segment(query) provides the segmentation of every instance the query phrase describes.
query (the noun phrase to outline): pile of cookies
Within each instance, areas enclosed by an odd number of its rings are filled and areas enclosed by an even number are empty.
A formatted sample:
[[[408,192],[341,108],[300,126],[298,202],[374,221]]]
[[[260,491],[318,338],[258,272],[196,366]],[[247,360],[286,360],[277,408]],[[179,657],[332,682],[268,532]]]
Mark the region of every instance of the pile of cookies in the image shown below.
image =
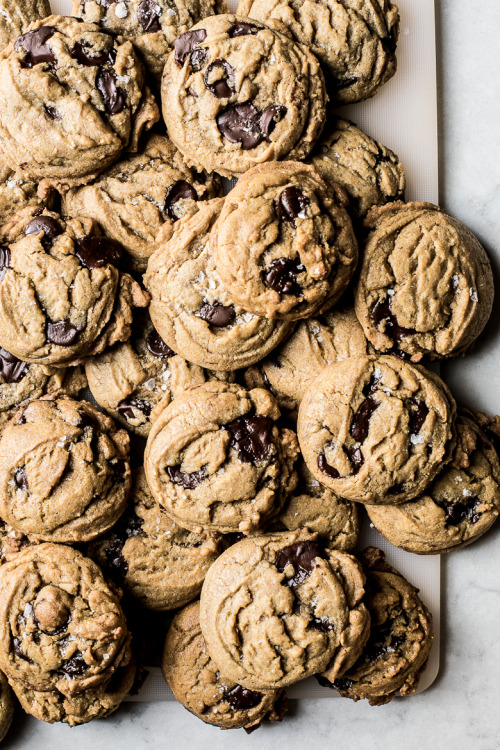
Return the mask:
[[[468,229],[436,205],[404,201],[405,175],[398,156],[326,107],[366,100],[395,74],[399,12],[389,0],[361,3],[357,0],[241,0],[237,15],[229,13],[223,0],[74,0],[72,17],[51,15],[46,1],[0,0],[0,195],[0,733],[8,730],[15,695],[25,711],[45,721],[80,724],[109,715],[143,678],[145,613],[174,613],[160,622],[163,675],[177,699],[201,720],[220,727],[254,729],[264,720],[282,720],[286,707],[286,687],[311,675],[346,697],[378,705],[415,692],[433,642],[432,618],[413,586],[373,547],[356,556],[363,513],[392,544],[420,555],[454,550],[477,539],[496,521],[500,508],[500,465],[495,443],[500,433],[500,419],[459,409],[443,380],[421,363],[466,354],[484,328],[492,310],[493,276],[486,252]],[[224,196],[223,178],[240,178]]]

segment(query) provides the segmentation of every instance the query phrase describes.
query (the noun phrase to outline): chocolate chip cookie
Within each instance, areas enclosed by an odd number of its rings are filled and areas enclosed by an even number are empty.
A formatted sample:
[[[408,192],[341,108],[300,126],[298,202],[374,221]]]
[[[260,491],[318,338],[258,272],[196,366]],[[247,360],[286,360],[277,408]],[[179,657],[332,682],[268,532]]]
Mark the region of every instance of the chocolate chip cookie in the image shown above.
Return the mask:
[[[417,594],[417,590],[397,571],[385,562],[383,552],[375,548],[368,548],[362,557],[366,580],[366,604],[371,616],[371,631],[369,639],[358,662],[340,678],[329,680],[326,672],[326,683],[336,688],[342,696],[357,700],[368,698],[370,705],[382,705],[390,702],[395,695],[404,696],[413,694],[417,689],[420,677],[428,658],[433,639],[432,617]]]
[[[297,477],[293,468],[298,452],[297,436],[290,430],[276,426],[280,413],[275,400],[269,392],[261,389],[248,390],[237,385],[213,381],[189,390],[178,396],[162,412],[151,428],[145,454],[145,470],[148,483],[155,498],[179,525],[197,531],[203,529],[227,533],[237,531],[248,533],[261,526],[280,511],[288,494],[295,488]]]
[[[127,664],[130,658],[129,635],[124,617],[117,598],[107,586],[97,565],[69,546],[45,543],[28,548],[11,561],[0,567],[0,599],[2,615],[0,619],[0,664],[9,680],[22,681],[25,686],[42,691],[58,691],[69,698],[90,690],[105,690],[116,670]]]
[[[318,61],[306,46],[296,43],[279,31],[239,16],[226,14],[205,18],[175,40],[174,49],[167,60],[162,81],[162,98],[163,114],[169,135],[190,164],[227,177],[237,176],[256,164],[272,160],[306,158],[318,137],[324,124],[326,96],[323,77]]]
[[[14,213],[27,206],[34,206],[38,208],[51,208],[53,204],[53,197],[50,191],[45,199],[40,198],[37,193],[37,183],[26,179],[21,173],[12,171],[6,164],[0,162],[0,226],[9,220]]]
[[[7,679],[4,674],[0,671],[0,742],[4,739],[11,725],[14,713],[14,705],[13,694]]]
[[[208,376],[208,372],[177,355],[167,346],[152,324],[148,314],[136,316],[133,326],[131,338],[127,342],[116,345],[98,356],[88,358],[84,366],[91,392],[98,404],[134,433],[146,438],[154,421],[162,410],[176,394],[190,387],[204,383]]]
[[[348,194],[350,201],[350,213],[358,220],[363,218],[371,207],[405,199],[405,175],[403,167],[395,153],[365,133],[353,123],[338,117],[333,117],[314,150],[310,160],[326,181],[340,184]]]
[[[268,690],[283,687],[329,667],[338,676],[357,659],[368,637],[369,617],[362,600],[364,579],[359,562],[345,553],[324,549],[307,530],[297,532],[248,538],[230,547],[211,567],[203,585],[200,603],[200,623],[209,653],[225,675],[250,690]]]
[[[349,359],[329,365],[310,385],[300,405],[298,421],[298,436],[303,456],[313,476],[339,496],[356,502],[381,504],[397,504],[415,498],[423,492],[451,458],[455,442],[455,402],[442,380],[433,373],[396,357],[371,355]]]
[[[50,5],[48,0],[0,0],[0,49],[4,49],[9,43],[17,38],[26,28],[30,24],[36,21],[40,21],[51,15]]]
[[[92,539],[110,528],[124,511],[131,484],[130,470],[128,462],[129,439],[125,430],[117,430],[111,419],[86,402],[78,402],[67,397],[39,399],[20,410],[12,421],[4,428],[0,441],[0,517],[18,531],[40,540],[63,542],[80,542]]]
[[[133,307],[146,307],[150,298],[128,274],[121,274],[116,266],[122,255],[121,245],[100,235],[92,219],[62,219],[58,214],[44,210],[40,212],[34,208],[26,208],[18,212],[0,231],[0,346],[19,359],[33,363],[60,366],[80,363],[85,355],[98,353],[115,342],[126,340],[130,335]]]
[[[379,532],[394,545],[416,554],[434,554],[460,548],[474,541],[487,531],[497,519],[500,509],[500,464],[498,455],[487,436],[474,421],[464,414],[459,414],[457,421],[457,444],[451,461],[442,471],[429,489],[421,497],[398,506],[367,506],[370,519]]]
[[[284,25],[297,41],[306,44],[321,62],[326,76],[330,96],[336,104],[346,104],[364,100],[374,95],[396,72],[397,63],[395,54],[398,40],[400,20],[398,7],[388,0],[371,0],[367,3],[355,0],[286,0],[240,0],[237,12],[241,15],[250,17],[264,23],[276,21]]]
[[[283,690],[274,690],[263,693],[247,689],[224,676],[207,651],[199,623],[199,602],[193,602],[174,617],[165,640],[162,663],[162,672],[176,699],[188,710],[206,723],[225,729],[237,728],[256,729],[263,720],[273,721],[282,719],[286,706],[286,696]]]
[[[81,17],[88,21],[99,23],[103,28],[119,34],[131,41],[159,86],[162,73],[167,58],[177,37],[206,16],[227,12],[225,0],[127,0],[123,1],[109,0],[73,0],[72,15]]]
[[[88,182],[118,158],[124,147],[136,151],[139,134],[159,119],[159,111],[153,96],[145,84],[143,67],[138,59],[130,42],[105,32],[98,24],[82,23],[79,19],[54,15],[30,26],[28,30],[0,54],[0,154],[11,168],[25,176],[40,182],[41,195],[51,185],[63,191],[69,187]]]
[[[494,293],[493,277],[490,262],[482,245],[466,227],[441,209],[429,203],[397,203],[373,210],[367,215],[366,226],[372,230],[365,247],[359,280],[355,296],[356,312],[367,337],[378,351],[401,351],[417,362],[425,356],[434,359],[463,354],[473,343],[482,331],[491,313]]]
[[[207,531],[196,534],[177,526],[154,500],[141,467],[134,474],[134,483],[128,508],[117,524],[104,536],[89,545],[88,553],[110,577],[143,606],[149,609],[160,611],[175,609],[185,605],[198,595],[208,569],[220,553],[220,539],[218,535]]]
[[[254,314],[269,318],[297,320],[328,309],[338,300],[347,287],[356,268],[358,249],[351,221],[345,207],[345,193],[325,183],[316,168],[297,162],[287,161],[283,163],[273,162],[257,166],[245,173],[226,197],[222,210],[210,237],[210,243],[222,284],[235,302]]]
[[[291,321],[270,320],[257,316],[234,303],[231,297],[222,285],[209,244],[209,235],[224,204],[223,198],[197,204],[199,210],[193,216],[183,218],[175,224],[173,230],[166,223],[163,227],[158,248],[150,259],[144,281],[151,294],[150,314],[156,328],[167,345],[187,360],[210,370],[231,371],[254,364],[272,351],[294,329]]]
[[[127,252],[128,265],[141,272],[146,269],[148,259],[156,248],[155,240],[162,224],[166,221],[175,221],[193,212],[195,202],[201,199],[212,198],[219,190],[219,185],[212,178],[196,173],[186,165],[182,157],[168,138],[155,134],[150,137],[139,154],[129,156],[115,164],[90,185],[69,190],[63,197],[63,213],[71,217],[84,216],[97,220],[105,235],[121,243]]]

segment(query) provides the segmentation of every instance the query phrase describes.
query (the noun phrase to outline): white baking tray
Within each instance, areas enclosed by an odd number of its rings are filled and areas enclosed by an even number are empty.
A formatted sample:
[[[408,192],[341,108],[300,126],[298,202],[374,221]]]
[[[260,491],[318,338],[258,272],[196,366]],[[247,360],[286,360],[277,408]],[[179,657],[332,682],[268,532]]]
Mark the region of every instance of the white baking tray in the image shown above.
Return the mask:
[[[371,101],[343,108],[341,112],[398,154],[405,167],[407,178],[407,200],[419,199],[438,203],[437,95],[434,0],[396,0],[401,12],[401,32],[398,50],[398,73]],[[380,537],[366,519],[361,548],[370,545],[380,546],[386,553],[388,562],[401,571],[420,591],[420,596],[433,614],[436,636],[427,667],[422,677],[418,692],[423,692],[432,684],[439,670],[440,602],[440,556],[419,556],[399,550]],[[132,701],[160,701],[173,700],[173,696],[163,679],[159,668],[151,668],[148,676],[138,695],[128,698]],[[312,678],[295,685],[287,691],[290,698],[330,698],[338,696],[336,692],[322,687]],[[71,0],[50,0],[54,13],[71,14]],[[226,0],[231,10],[236,8],[238,0]]]

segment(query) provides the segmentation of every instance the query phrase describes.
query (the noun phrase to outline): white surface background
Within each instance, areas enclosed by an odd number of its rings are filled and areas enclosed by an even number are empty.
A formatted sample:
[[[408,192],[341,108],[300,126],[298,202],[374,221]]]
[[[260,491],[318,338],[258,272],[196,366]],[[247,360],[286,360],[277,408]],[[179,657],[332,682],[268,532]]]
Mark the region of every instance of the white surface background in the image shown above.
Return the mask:
[[[441,749],[496,750],[500,747],[500,647],[499,643],[500,585],[498,571],[500,567],[500,526],[479,542],[446,558],[443,565],[443,599],[444,619],[440,674],[432,687],[420,696],[394,701],[387,707],[372,708],[364,703],[355,704],[346,700],[317,700],[294,702],[283,724],[264,727],[248,737],[243,731],[224,732],[204,725],[176,704],[125,704],[112,718],[73,729],[63,726],[51,726],[19,716],[2,747],[21,749],[33,748],[110,750],[120,748],[189,750],[211,744],[216,748],[256,748],[270,750],[278,743],[291,750],[335,745],[340,750],[371,750],[437,748]],[[441,204],[467,224],[479,236],[492,256],[500,290],[500,75],[500,0],[437,0],[438,44]],[[500,412],[500,295],[486,335],[474,353],[465,360],[447,365],[445,375],[457,397],[473,406]]]

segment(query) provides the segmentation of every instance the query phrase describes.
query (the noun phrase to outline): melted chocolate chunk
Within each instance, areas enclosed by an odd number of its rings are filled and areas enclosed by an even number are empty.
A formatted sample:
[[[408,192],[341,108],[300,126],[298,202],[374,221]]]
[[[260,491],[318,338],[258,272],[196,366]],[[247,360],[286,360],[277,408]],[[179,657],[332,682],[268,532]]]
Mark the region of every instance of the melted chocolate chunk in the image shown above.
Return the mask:
[[[117,408],[119,414],[129,421],[137,418],[136,411],[140,412],[146,417],[150,415],[152,409],[151,404],[147,401],[129,396],[118,403]]]
[[[88,665],[85,661],[81,652],[77,652],[73,657],[62,664],[60,668],[60,671],[70,676],[78,676],[84,673],[88,669]]]
[[[380,300],[376,302],[371,311],[371,316],[374,324],[379,328],[382,323],[385,323],[384,333],[394,341],[398,342],[403,338],[415,334],[416,330],[402,327],[399,325],[396,318],[392,312],[392,297],[388,296],[384,301]]]
[[[311,621],[312,627],[317,630],[325,633],[330,632],[334,629],[334,625],[328,618],[324,617],[321,618],[313,617]]]
[[[83,265],[87,268],[92,270],[110,264],[116,266],[119,264],[123,256],[123,250],[121,245],[116,241],[107,237],[97,236],[87,236],[76,240],[76,244],[75,253]]]
[[[476,512],[477,508],[481,503],[480,499],[476,496],[469,496],[462,501],[450,500],[436,500],[434,497],[434,502],[444,510],[446,515],[446,525],[456,526],[465,521],[469,521],[472,525],[479,521],[481,514]]]
[[[204,73],[203,78],[206,88],[216,97],[220,99],[226,98],[230,98],[234,92],[233,83],[234,85],[235,72],[233,67],[224,59],[215,59],[206,69]]]
[[[333,687],[340,691],[345,691],[350,689],[354,683],[353,681],[347,678],[339,678],[334,680]]]
[[[48,321],[47,326],[47,340],[50,342],[60,346],[71,346],[78,338],[83,329],[74,325],[69,319],[56,322]]]
[[[248,22],[239,21],[230,28],[227,35],[231,38],[247,35],[252,35],[257,34],[260,28],[253,24]]]
[[[364,462],[364,459],[361,450],[359,446],[345,446],[345,451],[349,459],[353,469],[353,473],[357,474]]]
[[[195,51],[199,44],[205,40],[207,34],[205,29],[198,29],[185,32],[178,37],[174,42],[174,60],[178,67],[182,68],[187,59],[190,58],[192,52]]]
[[[21,641],[19,638],[15,637],[12,639],[12,643],[13,649],[16,655],[20,658],[28,662],[31,662],[31,660],[22,650],[21,645]]]
[[[165,196],[164,211],[168,217],[174,222],[180,218],[175,211],[175,206],[176,202],[182,199],[190,199],[196,201],[198,200],[198,195],[194,187],[184,180],[178,180],[168,188]]]
[[[274,424],[273,420],[267,417],[259,416],[251,416],[238,419],[226,425],[226,429],[231,432],[230,446],[237,451],[239,460],[245,463],[250,463],[255,465],[260,461],[266,458],[272,446],[272,432]]]
[[[266,141],[270,142],[270,136],[277,122],[281,121],[287,112],[286,107],[279,105],[269,105],[262,113],[259,123],[260,128],[264,138]]]
[[[370,395],[362,402],[355,415],[351,424],[350,431],[351,436],[359,443],[363,443],[368,435],[370,420],[373,414],[381,404],[371,395]]]
[[[340,477],[340,474],[337,469],[328,464],[324,451],[318,455],[317,463],[320,470],[332,479],[336,479]]]
[[[206,477],[206,470],[204,466],[199,470],[195,472],[189,473],[181,471],[179,465],[175,466],[167,466],[166,468],[168,475],[173,482],[191,490],[196,488]]]
[[[116,52],[114,48],[109,51],[104,50],[96,52],[90,43],[77,41],[70,53],[72,58],[77,60],[82,65],[88,67],[95,67],[113,63],[116,57]]]
[[[280,258],[273,261],[263,274],[266,285],[280,294],[290,294],[295,296],[299,296],[301,292],[301,288],[296,279],[296,275],[304,271],[305,267],[298,260],[294,260],[287,258]]]
[[[349,77],[344,79],[335,78],[331,79],[330,83],[331,82],[335,90],[341,90],[353,85],[359,80],[357,77]]]
[[[23,67],[30,68],[39,63],[47,63],[51,66],[55,66],[57,59],[51,49],[46,43],[48,39],[52,37],[56,30],[53,26],[41,26],[40,28],[26,33],[20,36],[15,42],[14,47],[14,51],[24,50],[26,54],[23,63]]]
[[[26,467],[24,466],[15,470],[14,476],[15,482],[18,488],[25,490],[29,489],[28,479],[27,474]]]
[[[106,112],[111,115],[119,114],[123,109],[125,105],[125,95],[122,89],[116,86],[116,72],[112,69],[101,69],[98,75],[96,85],[103,98]]]
[[[260,120],[261,114],[252,103],[247,102],[242,104],[235,105],[217,115],[216,121],[220,131],[227,140],[232,143],[241,143],[243,149],[248,150],[256,147],[263,141],[263,135],[260,126]]]
[[[137,9],[137,18],[145,33],[152,33],[161,31],[160,17],[161,13],[161,9],[154,0],[142,0]]]
[[[240,685],[237,685],[225,694],[225,698],[232,708],[238,710],[249,709],[258,705],[261,701],[263,697],[262,693],[250,690]]]
[[[156,329],[152,328],[146,339],[146,346],[149,352],[154,356],[161,359],[167,359],[174,356],[174,352],[163,340]]]
[[[214,327],[225,327],[230,325],[235,321],[236,314],[234,306],[225,306],[216,301],[210,304],[206,302],[201,308],[199,312],[200,317]]]
[[[25,229],[25,236],[37,235],[43,232],[41,242],[44,248],[47,249],[52,246],[56,238],[61,235],[63,231],[58,221],[52,217],[43,215],[34,218],[29,222]]]
[[[106,560],[106,566],[120,581],[124,580],[127,574],[129,565],[123,556],[123,548],[127,539],[142,534],[143,520],[132,511],[123,515],[113,529],[112,538],[106,546],[104,551]]]
[[[10,262],[10,251],[7,247],[0,245],[0,281],[3,279],[9,266]]]
[[[304,581],[311,575],[316,563],[316,558],[323,558],[323,553],[322,548],[317,542],[309,541],[299,541],[277,552],[275,564],[277,568],[280,572],[284,572],[289,565],[292,565],[295,571],[294,576],[283,582],[290,586],[295,586],[300,584]]]
[[[294,186],[289,186],[281,193],[276,206],[277,213],[281,221],[287,221],[292,227],[296,227],[295,218],[306,218],[306,209],[309,204],[309,200],[305,194],[298,188]]]
[[[48,117],[53,120],[57,121],[61,120],[61,115],[57,109],[49,105],[45,104],[44,105],[44,110]]]
[[[8,352],[4,349],[0,347],[0,376],[5,383],[15,383],[20,381],[26,374],[29,368],[29,363],[20,360]]]
[[[429,412],[427,405],[423,401],[413,398],[410,400],[410,404],[415,408],[410,410],[409,420],[410,418],[410,431],[411,435],[418,435],[422,427]]]

